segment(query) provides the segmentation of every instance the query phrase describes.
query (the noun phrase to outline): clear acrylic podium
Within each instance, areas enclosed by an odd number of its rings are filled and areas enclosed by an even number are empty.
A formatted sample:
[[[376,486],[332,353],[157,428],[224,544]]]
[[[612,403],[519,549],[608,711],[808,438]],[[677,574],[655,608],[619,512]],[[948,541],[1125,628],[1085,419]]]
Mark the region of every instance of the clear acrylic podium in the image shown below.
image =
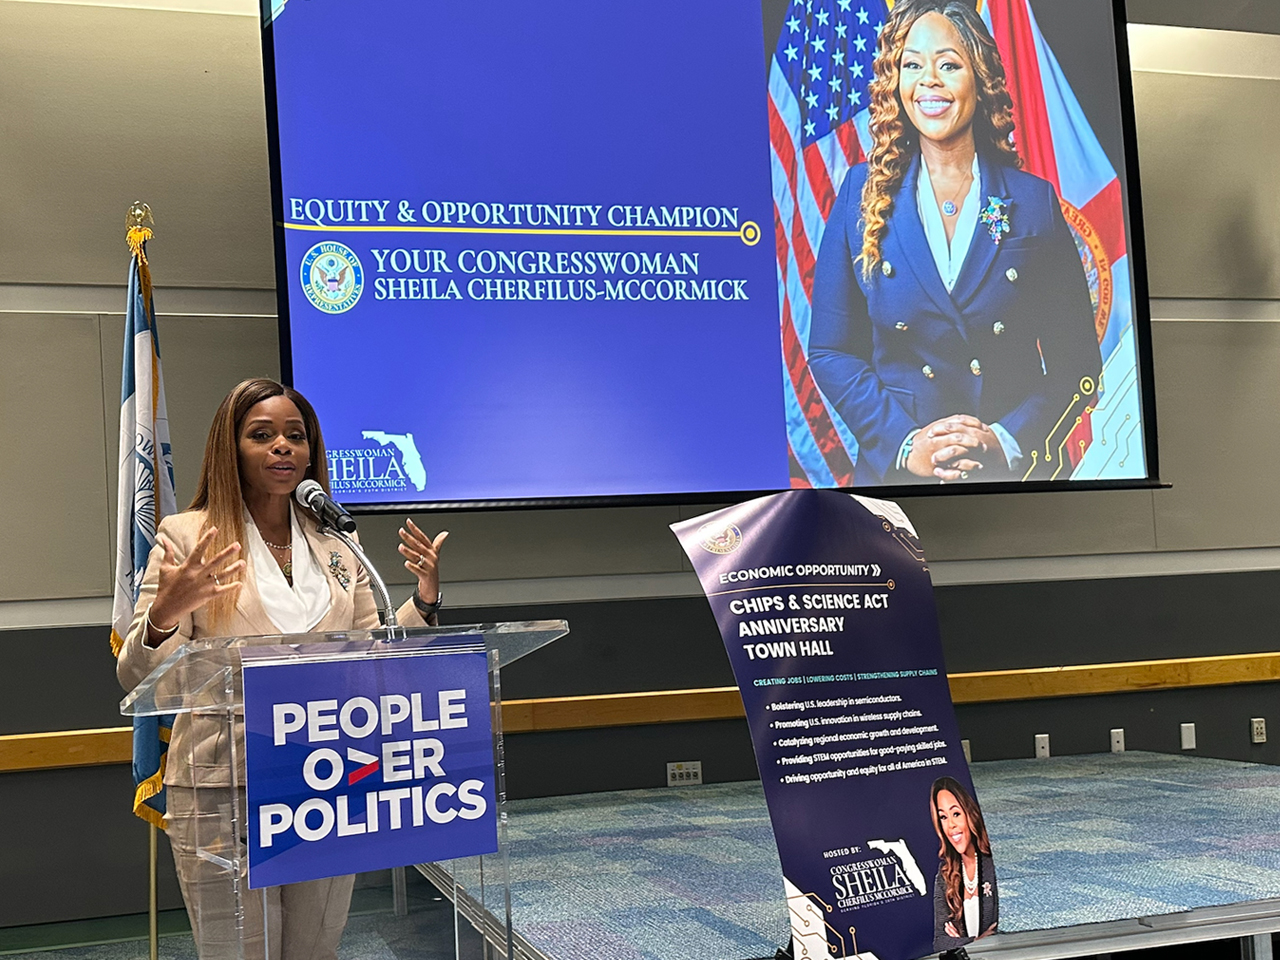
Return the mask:
[[[450,649],[484,651],[487,656],[497,800],[498,852],[440,864],[413,864],[453,902],[455,952],[466,923],[475,928],[485,942],[484,954],[514,960],[521,952],[511,929],[500,669],[568,633],[566,620],[550,620],[441,627],[398,627],[340,633],[207,639],[180,646],[120,703],[125,716],[180,715],[189,726],[187,763],[194,767],[196,746],[210,736],[222,738],[227,787],[191,789],[193,837],[203,877],[213,877],[219,908],[203,910],[203,916],[191,918],[201,960],[277,960],[265,890],[249,890],[245,791],[241,647],[275,646],[271,659],[291,662],[435,655]],[[403,869],[392,870],[396,912],[406,910]]]

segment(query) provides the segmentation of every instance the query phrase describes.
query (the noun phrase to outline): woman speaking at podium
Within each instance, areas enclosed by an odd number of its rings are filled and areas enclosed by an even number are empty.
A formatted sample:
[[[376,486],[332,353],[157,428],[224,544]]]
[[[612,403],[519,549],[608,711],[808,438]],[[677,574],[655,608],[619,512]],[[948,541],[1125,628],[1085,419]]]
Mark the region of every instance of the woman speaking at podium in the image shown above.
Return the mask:
[[[324,444],[315,411],[302,394],[269,379],[240,382],[221,403],[209,432],[196,493],[188,511],[162,519],[117,667],[119,682],[130,691],[182,642],[205,637],[266,635],[372,629],[380,623],[366,572],[345,544],[321,534],[315,517],[294,502],[294,490],[307,478],[330,490]],[[194,788],[230,790],[230,752],[217,719],[179,715],[174,722],[165,775],[169,835],[182,891],[201,954],[235,956],[235,901],[228,877],[195,853],[212,838],[200,835],[201,823],[195,815]],[[244,958],[333,959],[347,918],[354,878],[348,876],[268,888],[266,897],[244,896]],[[415,593],[398,611],[399,622],[409,627],[437,622],[439,552],[447,533],[429,539],[410,519],[399,532],[406,568],[418,578]]]

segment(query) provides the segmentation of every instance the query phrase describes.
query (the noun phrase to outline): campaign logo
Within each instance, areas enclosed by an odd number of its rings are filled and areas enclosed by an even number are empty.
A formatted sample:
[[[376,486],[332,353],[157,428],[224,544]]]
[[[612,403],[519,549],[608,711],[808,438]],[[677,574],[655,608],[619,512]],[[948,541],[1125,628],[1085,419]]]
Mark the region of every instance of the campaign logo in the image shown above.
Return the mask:
[[[311,248],[303,257],[301,268],[301,280],[303,291],[312,304],[319,310],[334,314],[346,312],[359,301],[364,285],[364,275],[361,262],[353,250],[338,241],[322,241]]]
[[[873,839],[866,842],[867,851],[857,847],[841,852],[855,855],[854,860],[831,866],[830,873],[837,904],[840,908],[859,907],[928,895],[928,889],[925,877],[904,839]]]
[[[698,532],[699,539],[698,544],[705,550],[716,555],[727,555],[738,549],[742,543],[742,534],[739,528],[732,523],[712,522],[701,527]]]
[[[378,430],[366,430],[361,433],[363,439],[374,442],[377,446],[334,448],[327,451],[331,487],[334,493],[400,492],[408,490],[410,486],[421,493],[427,484],[427,470],[412,433],[390,433]]]
[[[271,654],[293,654],[293,648],[246,648],[244,678],[250,888],[261,887],[493,852],[496,848],[496,795],[487,670],[483,649],[424,656],[368,657],[314,661],[272,660]]]

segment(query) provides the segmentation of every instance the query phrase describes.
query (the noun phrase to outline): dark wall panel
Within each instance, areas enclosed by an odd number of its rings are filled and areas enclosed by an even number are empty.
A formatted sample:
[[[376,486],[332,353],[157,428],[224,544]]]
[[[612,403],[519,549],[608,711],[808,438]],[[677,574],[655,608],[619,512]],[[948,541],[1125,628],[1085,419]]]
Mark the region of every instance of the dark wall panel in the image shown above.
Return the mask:
[[[1125,729],[1125,749],[1280,764],[1280,683],[1260,683],[1243,685],[958,706],[957,713],[962,737],[969,738],[974,761],[1034,757],[1034,735],[1048,733],[1053,756],[1109,751],[1109,730],[1116,727]],[[1249,720],[1258,716],[1268,720],[1269,743],[1251,744]],[[1197,750],[1181,751],[1180,724],[1189,722],[1196,724]]]
[[[148,825],[131,813],[132,781],[127,765],[0,774],[0,821],[7,825],[0,863],[0,927],[147,912],[148,891]],[[159,839],[159,909],[169,909],[182,906],[167,840]]]
[[[569,621],[570,634],[502,671],[503,697],[509,699],[613,693],[730,685],[735,681],[707,601],[698,597],[532,605],[442,610],[441,621],[452,624],[558,618]]]
[[[4,659],[4,671],[0,686],[0,735],[120,726],[125,723],[118,710],[124,693],[115,679],[115,662],[110,650],[108,626],[0,631],[0,646]]]
[[[940,587],[935,594],[948,671],[955,672],[1263,652],[1279,649],[1274,626],[1280,619],[1280,571],[1233,573]]]

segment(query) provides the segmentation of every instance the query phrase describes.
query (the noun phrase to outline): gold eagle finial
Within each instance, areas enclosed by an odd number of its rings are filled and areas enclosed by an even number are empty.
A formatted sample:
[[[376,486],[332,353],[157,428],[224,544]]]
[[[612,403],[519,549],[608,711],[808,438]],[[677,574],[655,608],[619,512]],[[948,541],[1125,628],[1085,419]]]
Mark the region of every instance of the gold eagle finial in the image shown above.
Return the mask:
[[[136,201],[129,206],[126,216],[126,241],[133,255],[139,257],[144,264],[146,260],[143,244],[154,236],[153,230],[146,224],[155,225],[151,209],[147,203]]]

